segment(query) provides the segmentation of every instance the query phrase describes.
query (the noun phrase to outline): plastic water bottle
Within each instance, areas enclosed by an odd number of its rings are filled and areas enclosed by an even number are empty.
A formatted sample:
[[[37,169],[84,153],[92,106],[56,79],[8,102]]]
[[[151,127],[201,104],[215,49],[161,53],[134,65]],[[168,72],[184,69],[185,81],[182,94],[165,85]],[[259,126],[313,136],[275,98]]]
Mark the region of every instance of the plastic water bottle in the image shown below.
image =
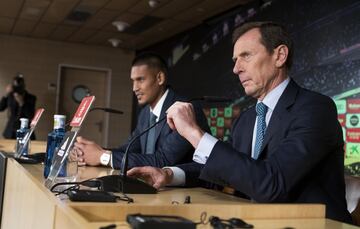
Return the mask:
[[[29,153],[30,138],[26,145],[24,145],[24,138],[25,136],[29,131],[28,127],[29,121],[27,118],[20,118],[20,123],[21,121],[20,127],[21,128],[16,131],[16,147],[15,149],[16,153],[20,155],[20,153],[22,153],[21,155],[23,156],[27,156]],[[22,152],[19,151],[22,150]]]
[[[66,116],[64,115],[54,115],[54,126],[53,131],[48,134],[46,153],[45,157],[44,168],[44,176],[46,179],[49,174],[53,159],[54,153],[57,149],[62,141],[65,134],[65,128]],[[67,167],[64,165],[60,172],[58,176],[66,176],[66,169],[63,168]]]

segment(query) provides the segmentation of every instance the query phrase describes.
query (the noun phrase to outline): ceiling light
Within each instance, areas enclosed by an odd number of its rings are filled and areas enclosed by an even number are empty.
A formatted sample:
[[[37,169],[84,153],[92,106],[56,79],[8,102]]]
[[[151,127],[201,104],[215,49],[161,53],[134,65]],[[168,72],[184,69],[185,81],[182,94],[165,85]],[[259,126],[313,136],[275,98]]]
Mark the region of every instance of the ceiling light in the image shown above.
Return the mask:
[[[126,28],[130,26],[127,22],[119,21],[116,21],[112,22],[112,25],[116,27],[119,32],[123,32]]]
[[[158,6],[160,2],[157,0],[149,0],[148,3],[151,8],[154,8]]]
[[[112,46],[116,48],[117,46],[118,48],[118,46],[122,41],[122,40],[115,38],[110,38],[108,41],[110,42]]]

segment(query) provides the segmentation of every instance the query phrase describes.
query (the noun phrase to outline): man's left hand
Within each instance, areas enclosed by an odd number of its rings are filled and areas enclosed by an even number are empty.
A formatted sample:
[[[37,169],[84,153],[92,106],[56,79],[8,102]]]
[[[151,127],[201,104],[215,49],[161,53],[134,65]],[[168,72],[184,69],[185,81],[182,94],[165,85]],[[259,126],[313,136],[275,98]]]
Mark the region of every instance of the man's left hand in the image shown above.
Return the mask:
[[[77,140],[74,144],[74,145],[78,152],[79,161],[80,163],[82,162],[87,164],[88,165],[95,166],[100,165],[100,158],[104,150],[98,145],[94,142],[86,139],[80,136],[75,140]]]

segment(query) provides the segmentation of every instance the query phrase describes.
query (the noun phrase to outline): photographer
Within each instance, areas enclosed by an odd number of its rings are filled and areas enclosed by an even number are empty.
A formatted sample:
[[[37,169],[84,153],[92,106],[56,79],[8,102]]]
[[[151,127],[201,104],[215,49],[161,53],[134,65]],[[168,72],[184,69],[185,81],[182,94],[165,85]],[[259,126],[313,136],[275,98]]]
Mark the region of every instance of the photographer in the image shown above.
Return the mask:
[[[5,129],[3,133],[4,138],[9,139],[16,139],[16,130],[20,128],[20,123],[19,118],[28,118],[30,122],[34,115],[35,110],[36,96],[33,95],[27,92],[25,88],[25,82],[22,74],[18,74],[18,75],[14,77],[12,84],[7,85],[5,89],[6,95],[1,98],[0,103],[0,111],[8,110],[8,121],[6,125]],[[31,138],[35,139],[34,133]]]

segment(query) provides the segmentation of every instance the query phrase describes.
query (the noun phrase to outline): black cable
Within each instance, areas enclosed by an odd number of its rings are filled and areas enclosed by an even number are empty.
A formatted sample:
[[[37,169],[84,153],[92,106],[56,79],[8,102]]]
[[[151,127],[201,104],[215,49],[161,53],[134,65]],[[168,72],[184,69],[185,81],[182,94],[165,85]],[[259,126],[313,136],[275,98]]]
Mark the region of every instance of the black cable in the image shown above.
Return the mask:
[[[50,189],[51,192],[57,193],[58,196],[59,192],[59,191],[54,191],[55,188],[59,186],[66,185],[80,186],[79,187],[79,189],[81,185],[93,188],[97,188],[102,191],[103,189],[103,183],[101,180],[97,180],[96,178],[94,179],[90,179],[80,182],[62,182],[54,184]],[[63,191],[60,191],[60,193],[63,194]],[[67,190],[71,189],[69,188],[65,189]]]
[[[193,222],[197,225],[202,224],[202,225],[206,225],[210,222],[208,221],[206,221],[207,215],[207,211],[206,213],[205,211],[201,213],[200,217],[200,221],[198,222]]]
[[[63,190],[64,191],[54,192],[56,193],[55,196],[57,196],[63,194],[67,194],[69,190],[70,191],[78,190],[80,189],[80,185],[74,185],[70,187]]]
[[[115,224],[111,224],[109,225],[100,227],[99,229],[113,229],[117,227],[117,225]]]

